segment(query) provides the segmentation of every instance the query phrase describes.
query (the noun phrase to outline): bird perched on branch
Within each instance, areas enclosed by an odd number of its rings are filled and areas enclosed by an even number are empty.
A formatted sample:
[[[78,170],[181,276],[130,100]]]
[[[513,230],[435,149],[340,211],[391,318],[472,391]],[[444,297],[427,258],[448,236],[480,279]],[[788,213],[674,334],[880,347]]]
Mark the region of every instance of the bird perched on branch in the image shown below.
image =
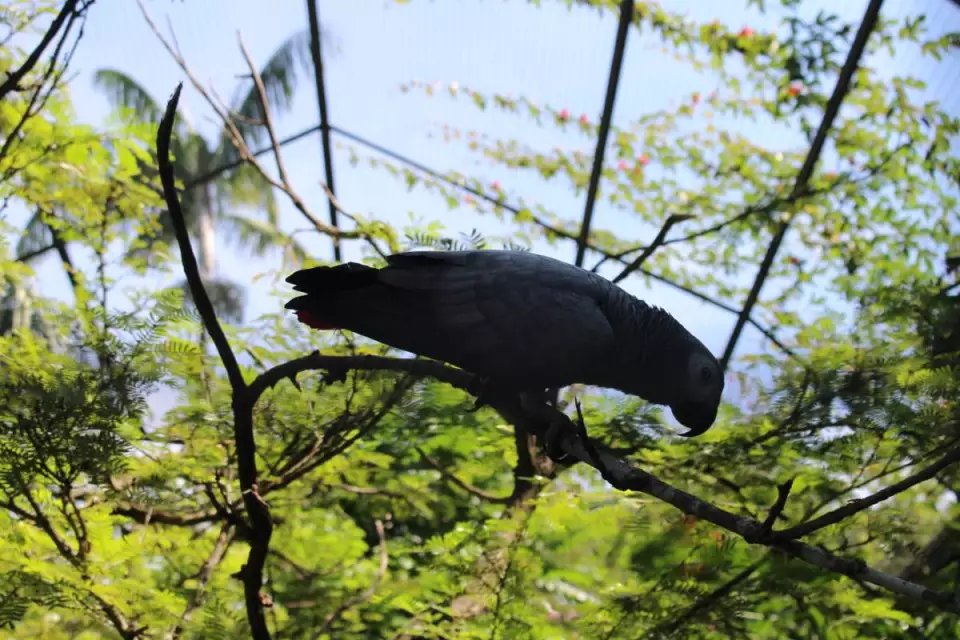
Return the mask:
[[[498,388],[520,392],[531,392],[578,383],[616,389],[671,408],[676,419],[691,430],[687,435],[701,434],[714,423],[724,384],[721,366],[707,348],[668,313],[647,304],[598,275],[545,256],[515,251],[417,251],[392,255],[381,269],[354,263],[300,270],[286,278],[302,295],[289,301],[285,307],[296,311],[299,321],[316,329],[346,329],[400,349],[453,364],[482,377]]]

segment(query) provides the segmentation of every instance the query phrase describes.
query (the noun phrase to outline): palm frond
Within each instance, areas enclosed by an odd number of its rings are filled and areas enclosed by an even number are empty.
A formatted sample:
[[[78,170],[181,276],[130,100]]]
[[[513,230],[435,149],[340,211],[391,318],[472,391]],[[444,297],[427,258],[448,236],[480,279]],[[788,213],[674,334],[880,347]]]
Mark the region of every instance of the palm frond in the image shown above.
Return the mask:
[[[94,86],[105,94],[114,107],[119,107],[131,109],[144,121],[159,121],[163,112],[159,105],[142,85],[129,76],[115,69],[98,69],[94,76]]]
[[[244,306],[244,291],[239,284],[223,279],[205,279],[204,285],[211,302],[218,316],[228,322],[235,323],[242,322]],[[184,280],[180,285],[186,298],[194,306],[192,295],[188,283]]]
[[[298,262],[304,261],[307,257],[307,253],[304,247],[269,220],[261,220],[234,214],[224,213],[218,221],[231,241],[260,254],[272,249],[281,249],[286,251]]]

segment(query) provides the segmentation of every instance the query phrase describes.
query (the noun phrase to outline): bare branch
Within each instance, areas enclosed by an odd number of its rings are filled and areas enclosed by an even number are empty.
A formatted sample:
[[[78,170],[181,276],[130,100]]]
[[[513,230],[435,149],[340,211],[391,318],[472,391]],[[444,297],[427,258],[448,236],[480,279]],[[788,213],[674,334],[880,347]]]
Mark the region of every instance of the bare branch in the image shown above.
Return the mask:
[[[266,171],[249,149],[233,118],[226,107],[208,90],[201,84],[180,53],[161,33],[153,21],[142,0],[138,0],[142,14],[155,35],[190,81],[194,89],[198,91],[224,124],[225,131],[243,161],[251,166],[273,187],[285,193],[295,207],[313,226],[317,231],[328,235],[347,238],[362,237],[358,232],[352,231],[344,232],[325,223],[312,213],[305,203],[289,184],[274,178]],[[271,134],[271,149],[278,158],[279,141]],[[258,77],[255,67],[251,64],[251,73]]]
[[[184,271],[193,298],[206,330],[211,337],[224,366],[231,385],[234,389],[242,389],[246,386],[239,365],[220,324],[202,281],[197,260],[192,248],[182,209],[176,191],[174,169],[170,159],[170,144],[177,105],[183,84],[179,84],[169,102],[157,133],[157,147],[159,170],[165,199],[176,235]]]
[[[316,351],[308,355],[276,366],[259,375],[250,385],[250,392],[256,399],[269,388],[284,379],[294,379],[297,374],[309,370],[324,370],[339,374],[352,370],[371,370],[405,372],[420,377],[431,377],[468,391],[473,388],[477,381],[476,376],[465,371],[444,364],[437,361],[421,359],[405,359],[375,356],[325,356]]]

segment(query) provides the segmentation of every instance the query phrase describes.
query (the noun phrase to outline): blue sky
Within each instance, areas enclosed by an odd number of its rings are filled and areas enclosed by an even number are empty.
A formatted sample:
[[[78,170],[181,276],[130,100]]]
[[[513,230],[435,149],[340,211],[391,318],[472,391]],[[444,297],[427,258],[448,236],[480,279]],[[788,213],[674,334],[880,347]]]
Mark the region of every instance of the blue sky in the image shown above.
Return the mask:
[[[576,147],[592,154],[593,141],[581,135],[537,127],[525,119],[475,110],[467,101],[402,93],[399,85],[412,80],[454,82],[484,91],[526,96],[597,120],[602,104],[616,24],[614,16],[546,0],[539,9],[519,0],[414,1],[400,4],[386,0],[320,1],[320,17],[327,35],[326,78],[331,122],[443,171],[457,170],[469,175],[502,182],[510,200],[519,196],[575,219],[581,215],[584,198],[567,187],[496,168],[458,143],[443,142],[439,134],[442,123],[517,139],[539,148]],[[214,0],[183,2],[151,0],[146,6],[165,32],[169,21],[184,55],[198,77],[228,99],[246,70],[237,46],[238,30],[256,62],[261,63],[290,35],[306,28],[306,8],[300,1]],[[100,0],[92,8],[84,39],[74,60],[71,86],[78,115],[84,121],[102,125],[108,118],[109,104],[92,85],[92,74],[99,68],[116,68],[139,80],[158,100],[164,101],[183,75],[149,30],[134,0]],[[411,216],[440,220],[452,230],[497,230],[493,217],[482,219],[468,207],[450,211],[441,199],[421,190],[412,190],[383,172],[349,164],[345,148],[334,150],[335,180],[339,198],[347,209],[401,224]],[[614,119],[623,124],[653,110],[677,105],[694,91],[710,92],[715,80],[674,61],[654,35],[631,32]],[[733,324],[732,316],[661,286],[632,280],[626,288],[673,313],[717,353],[721,352]],[[278,280],[256,276],[279,269],[279,256],[256,259],[225,247],[219,250],[219,273],[248,286],[248,318],[277,308],[281,301],[268,295]],[[733,28],[770,29],[784,12],[774,0],[767,15],[745,7],[743,0],[672,0],[664,4],[697,20],[717,19]],[[285,161],[298,191],[319,215],[326,216],[326,201],[318,182],[323,176],[319,136],[312,136],[285,148]],[[305,74],[293,110],[277,118],[278,132],[285,136],[318,122],[315,93],[309,74]],[[945,0],[887,0],[888,14],[901,16],[909,10],[927,9],[940,24],[960,24],[960,10]],[[655,232],[600,204],[594,222],[643,243]],[[201,98],[188,86],[182,102],[193,124],[210,135],[218,128]],[[828,3],[815,0],[804,3],[804,13],[828,7],[853,20],[861,14],[866,2]],[[66,280],[55,261],[42,266],[44,294],[66,293]],[[749,135],[776,139],[787,148],[803,148],[800,138],[758,126]],[[319,257],[330,257],[329,241],[297,235]],[[285,202],[282,211],[283,227],[292,230],[306,226]],[[748,328],[740,352],[761,348],[756,334]],[[575,247],[562,244],[554,254],[572,261]],[[347,257],[359,257],[358,245]]]

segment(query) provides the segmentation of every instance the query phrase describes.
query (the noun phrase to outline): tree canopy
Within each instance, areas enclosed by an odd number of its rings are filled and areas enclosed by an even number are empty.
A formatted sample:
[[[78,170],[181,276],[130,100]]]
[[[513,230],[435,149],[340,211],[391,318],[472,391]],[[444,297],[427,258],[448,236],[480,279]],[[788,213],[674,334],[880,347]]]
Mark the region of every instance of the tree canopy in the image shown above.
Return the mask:
[[[67,79],[87,19],[107,7],[77,0],[57,4],[14,0],[0,14],[0,201],[27,223],[0,213],[0,632],[10,638],[772,638],[954,638],[959,633],[957,471],[960,458],[959,120],[912,75],[890,75],[882,62],[909,50],[931,61],[957,55],[958,36],[929,26],[922,13],[892,20],[874,0],[854,22],[793,0],[766,3],[782,17],[772,31],[692,19],[654,2],[568,1],[572,11],[597,10],[611,26],[626,14],[625,38],[653,38],[682,65],[712,75],[720,88],[655,112],[622,114],[610,125],[595,198],[606,214],[585,231],[582,216],[554,211],[468,170],[442,172],[326,123],[314,128],[341,137],[335,151],[478,221],[495,223],[496,233],[458,234],[427,213],[405,228],[379,216],[356,214],[328,188],[340,224],[327,222],[293,184],[275,123],[291,99],[297,54],[320,62],[320,38],[290,40],[261,70],[239,42],[247,74],[229,106],[199,80],[175,42],[150,23],[218,125],[213,142],[186,127],[175,97],[167,106],[118,71],[97,75],[124,113],[97,127],[78,121]],[[347,332],[308,332],[277,306],[250,320],[223,312],[199,221],[249,241],[248,252],[280,247],[274,278],[329,256],[309,257],[276,217],[281,204],[316,236],[338,241],[375,266],[389,253],[412,247],[582,251],[585,266],[623,283],[661,282],[764,337],[754,349],[734,335],[725,346],[730,388],[715,427],[695,438],[682,438],[657,406],[594,388],[563,388],[551,404],[494,394],[475,408],[479,381],[468,372],[406,355]],[[468,86],[410,80],[403,100],[453,101],[567,135],[569,147],[542,148],[538,142],[446,123],[446,138],[502,170],[564,187],[580,200],[589,192],[603,120],[531,97]],[[59,261],[71,287],[67,300],[44,291],[34,266],[47,254]],[[157,285],[169,273],[186,274],[186,287]],[[151,410],[159,393],[173,399],[158,416]],[[230,273],[232,287],[254,275]]]

